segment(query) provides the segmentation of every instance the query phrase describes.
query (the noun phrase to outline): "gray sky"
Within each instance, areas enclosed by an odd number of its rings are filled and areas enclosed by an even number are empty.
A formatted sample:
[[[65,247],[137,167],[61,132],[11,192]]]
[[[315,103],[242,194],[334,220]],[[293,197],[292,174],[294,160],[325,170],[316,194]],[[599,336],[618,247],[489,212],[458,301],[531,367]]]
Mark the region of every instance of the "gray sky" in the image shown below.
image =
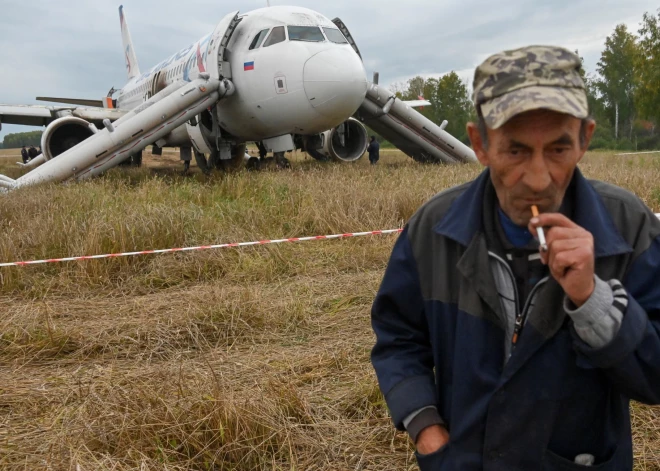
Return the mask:
[[[404,81],[415,75],[438,76],[455,69],[464,79],[470,78],[474,67],[491,53],[530,44],[556,44],[578,50],[585,59],[588,72],[594,72],[605,40],[617,24],[624,23],[635,33],[644,12],[656,13],[658,6],[657,0],[549,0],[542,3],[532,0],[409,0],[402,2],[367,0],[298,0],[294,2],[271,0],[272,5],[294,4],[319,11],[331,19],[338,16],[344,20],[360,48],[369,78],[374,70],[380,71],[382,84]],[[113,85],[119,89],[126,81],[117,8],[122,0],[0,0],[0,104],[34,104],[36,95],[101,99]],[[213,30],[223,16],[233,10],[244,12],[265,6],[266,0],[124,0],[125,12],[140,64],[143,71]],[[6,133],[27,131],[37,128],[3,125],[0,142]]]

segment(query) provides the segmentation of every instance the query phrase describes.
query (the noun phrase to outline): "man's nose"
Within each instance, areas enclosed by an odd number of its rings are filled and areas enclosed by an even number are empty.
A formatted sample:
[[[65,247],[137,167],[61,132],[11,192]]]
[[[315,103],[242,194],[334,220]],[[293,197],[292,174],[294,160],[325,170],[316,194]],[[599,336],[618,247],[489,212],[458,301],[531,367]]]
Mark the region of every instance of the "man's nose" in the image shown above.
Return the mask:
[[[528,162],[528,166],[524,175],[524,182],[529,189],[535,192],[542,192],[550,186],[551,182],[550,172],[542,151],[534,152],[534,153]]]

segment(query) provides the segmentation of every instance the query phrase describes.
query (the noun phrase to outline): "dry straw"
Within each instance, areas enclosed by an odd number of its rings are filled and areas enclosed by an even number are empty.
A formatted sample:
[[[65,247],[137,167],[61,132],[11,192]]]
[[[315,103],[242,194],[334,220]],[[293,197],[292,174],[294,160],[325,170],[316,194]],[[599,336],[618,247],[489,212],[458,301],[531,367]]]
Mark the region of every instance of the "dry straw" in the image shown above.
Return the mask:
[[[394,431],[368,359],[373,340],[368,313],[394,240],[384,237],[143,258],[75,262],[65,265],[0,270],[0,470],[352,470],[417,469],[406,435]],[[113,171],[108,177],[81,184],[47,186],[19,191],[0,201],[0,259],[27,259],[136,250],[143,247],[165,247],[399,227],[434,193],[472,178],[481,170],[475,166],[421,166],[385,152],[378,167],[323,165],[299,161],[292,171],[182,177],[172,170]],[[660,211],[660,164],[651,157],[618,157],[599,155],[588,157],[583,167],[588,176],[605,179],[631,189],[656,210]],[[636,404],[633,408],[636,470],[660,469],[660,410]]]

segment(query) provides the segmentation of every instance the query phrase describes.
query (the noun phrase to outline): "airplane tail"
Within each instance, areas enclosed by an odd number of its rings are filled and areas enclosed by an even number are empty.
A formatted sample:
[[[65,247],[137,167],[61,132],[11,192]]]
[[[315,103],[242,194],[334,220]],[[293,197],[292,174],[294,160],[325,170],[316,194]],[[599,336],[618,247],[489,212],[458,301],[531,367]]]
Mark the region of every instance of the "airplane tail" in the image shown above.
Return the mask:
[[[130,32],[127,24],[122,5],[119,9],[120,22],[122,35],[123,47],[125,57],[127,73],[129,80],[141,74],[140,71],[137,59],[130,34]]]

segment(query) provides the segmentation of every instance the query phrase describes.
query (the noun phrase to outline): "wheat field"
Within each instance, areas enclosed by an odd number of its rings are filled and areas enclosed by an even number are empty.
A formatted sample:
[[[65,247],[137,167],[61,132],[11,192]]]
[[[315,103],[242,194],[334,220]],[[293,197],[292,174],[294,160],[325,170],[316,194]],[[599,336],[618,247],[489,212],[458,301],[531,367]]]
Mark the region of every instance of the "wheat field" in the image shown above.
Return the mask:
[[[0,470],[19,470],[412,470],[417,469],[407,435],[394,431],[368,359],[374,339],[368,313],[396,236],[374,236],[363,238],[33,266],[0,269]],[[383,151],[380,164],[372,168],[364,158],[355,165],[320,164],[298,154],[291,170],[201,175],[194,166],[185,176],[175,154],[146,158],[142,169],[115,169],[103,177],[82,183],[45,185],[0,196],[0,262],[398,228],[434,193],[476,177],[479,166],[420,166],[396,151]],[[609,181],[634,191],[655,211],[660,213],[660,155],[620,157],[607,153],[591,153],[581,166],[587,176]],[[660,470],[660,409],[634,404],[635,470]],[[13,166],[19,151],[0,151],[0,173],[16,177],[22,172]]]

